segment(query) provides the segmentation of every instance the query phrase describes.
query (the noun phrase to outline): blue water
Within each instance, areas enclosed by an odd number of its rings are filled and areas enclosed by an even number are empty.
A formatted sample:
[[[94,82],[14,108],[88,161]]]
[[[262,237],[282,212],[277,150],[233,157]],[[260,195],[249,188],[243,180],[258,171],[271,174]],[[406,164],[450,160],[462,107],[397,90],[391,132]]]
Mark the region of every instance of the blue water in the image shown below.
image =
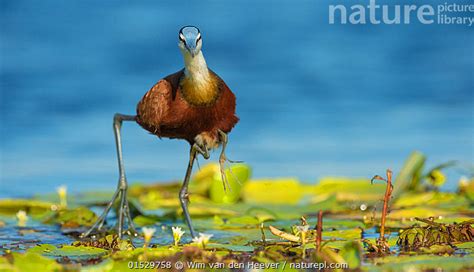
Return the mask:
[[[429,167],[450,160],[460,160],[462,167],[471,166],[474,160],[474,55],[472,28],[466,26],[426,25],[328,25],[328,5],[337,1],[238,1],[224,3],[219,1],[48,1],[1,1],[0,6],[0,82],[1,94],[0,197],[27,196],[35,193],[50,192],[63,183],[72,191],[113,189],[117,181],[117,166],[111,118],[115,112],[134,114],[136,104],[147,90],[162,77],[183,68],[183,61],[177,46],[177,32],[182,25],[191,24],[199,26],[203,36],[203,51],[210,67],[220,75],[238,96],[237,112],[242,120],[231,133],[228,154],[231,159],[243,160],[253,166],[254,177],[272,177],[291,176],[310,182],[327,175],[365,177],[381,174],[389,167],[397,172],[413,149],[427,154]],[[187,163],[188,147],[184,141],[159,139],[150,135],[135,124],[126,123],[123,128],[124,156],[129,180],[145,182],[177,180],[182,178]],[[460,168],[450,170],[447,188],[455,189],[459,176],[467,173]],[[365,2],[340,0],[344,3]]]

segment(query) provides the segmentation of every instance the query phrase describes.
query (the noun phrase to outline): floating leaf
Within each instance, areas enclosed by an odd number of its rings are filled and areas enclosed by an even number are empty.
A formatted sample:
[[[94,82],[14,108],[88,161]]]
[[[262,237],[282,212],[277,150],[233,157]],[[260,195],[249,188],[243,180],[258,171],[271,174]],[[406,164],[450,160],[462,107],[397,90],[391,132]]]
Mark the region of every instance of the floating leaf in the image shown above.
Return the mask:
[[[13,257],[13,271],[58,271],[62,270],[62,266],[55,261],[55,260],[45,257],[40,254],[32,252],[27,252],[23,254],[14,252],[12,255]],[[1,259],[5,260],[7,258],[3,257]]]
[[[241,196],[242,186],[247,182],[251,175],[251,170],[249,166],[245,164],[232,164],[229,169],[225,169],[225,175],[228,182],[229,188],[227,188],[225,192],[224,190],[222,178],[220,171],[218,171],[214,174],[211,185],[209,191],[209,195],[210,199],[216,203],[225,203],[229,204],[237,202]]]
[[[29,215],[38,216],[42,216],[50,212],[56,208],[58,208],[55,203],[35,200],[23,199],[0,199],[0,214],[15,215],[18,211],[23,210]]]
[[[246,226],[255,226],[259,224],[260,222],[256,217],[252,216],[244,215],[245,216],[233,217],[229,218],[227,224],[232,225],[240,225],[241,227]]]
[[[189,185],[189,191],[194,194],[207,195],[212,184],[216,173],[219,173],[219,165],[216,163],[210,163],[205,165],[191,177],[191,181]]]
[[[470,256],[459,257],[455,256],[448,256],[424,255],[418,256],[401,255],[397,256],[389,256],[381,258],[369,259],[368,261],[372,262],[377,265],[377,268],[381,271],[471,271],[474,263],[474,258]]]
[[[303,191],[301,185],[298,180],[294,179],[275,179],[273,180],[252,180],[245,184],[243,189],[242,196],[246,203],[255,203],[278,204],[287,204],[294,205],[298,203],[301,199],[303,195]]]
[[[419,206],[421,202],[425,207],[427,206],[458,211],[467,210],[469,205],[469,201],[464,197],[458,194],[453,193],[441,192],[410,192],[402,195],[395,201],[391,207],[395,209],[411,207]]]
[[[409,219],[417,217],[433,217],[438,218],[439,216],[443,216],[449,213],[449,212],[444,210],[433,208],[426,208],[417,206],[412,208],[397,210],[392,211],[388,216],[389,219]]]
[[[335,251],[328,247],[323,247],[317,252],[316,257],[316,261],[319,262],[334,263],[332,264],[337,263],[339,264],[346,263],[343,257],[335,252]]]
[[[370,179],[356,179],[337,177],[325,177],[320,180],[318,184],[313,187],[313,192],[316,196],[329,195],[335,195],[338,202],[342,202],[349,201],[357,201],[361,202],[366,201],[379,201],[384,192],[385,188],[378,186],[371,186]]]
[[[126,271],[127,267],[123,269],[114,269],[114,261],[111,259],[106,259],[96,265],[90,265],[82,267],[81,268],[81,272],[96,272],[115,271]]]
[[[251,246],[240,245],[224,244],[212,243],[210,243],[206,245],[206,248],[213,249],[224,249],[236,252],[253,252],[254,250],[255,249]]]
[[[429,254],[452,254],[456,251],[449,245],[433,245],[428,248],[424,247],[423,247],[419,249],[421,252]]]
[[[361,251],[362,251],[360,243],[355,241],[350,241],[352,242],[347,242],[340,251],[339,253],[348,265],[350,269],[354,269],[358,268],[361,264],[362,255]]]
[[[189,211],[192,216],[212,216],[216,215],[227,216],[235,216],[239,213],[230,209],[228,209],[227,206],[207,205],[200,205],[194,204],[196,205],[190,205],[189,207]],[[177,213],[181,214],[182,212],[181,208],[179,208]]]
[[[28,249],[28,252],[41,254],[44,256],[58,257],[79,258],[85,258],[87,259],[100,257],[106,255],[109,251],[99,248],[95,247],[79,246],[73,246],[65,245],[59,248],[53,245],[46,244],[42,244],[32,248]]]
[[[347,240],[352,240],[361,239],[362,234],[362,230],[360,229],[346,229],[346,230],[326,231],[323,232],[323,237],[328,238],[326,237],[333,238]]]
[[[158,222],[159,222],[160,218],[161,217],[150,215],[148,216],[140,215],[133,218],[133,224],[134,222],[135,226],[140,227],[144,226],[153,225]]]
[[[59,224],[63,227],[71,228],[75,228],[81,226],[91,226],[97,219],[96,214],[89,209],[85,207],[77,207],[79,208],[71,209],[59,210],[50,217],[45,220],[44,219],[44,223],[55,224],[53,223]]]

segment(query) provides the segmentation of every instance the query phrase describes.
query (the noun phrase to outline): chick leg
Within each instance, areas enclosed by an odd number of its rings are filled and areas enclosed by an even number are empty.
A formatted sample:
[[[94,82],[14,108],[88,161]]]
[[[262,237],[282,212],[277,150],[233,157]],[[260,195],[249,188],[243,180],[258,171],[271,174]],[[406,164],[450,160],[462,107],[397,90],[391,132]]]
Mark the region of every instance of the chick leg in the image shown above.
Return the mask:
[[[193,165],[196,158],[197,153],[202,154],[205,159],[208,159],[210,156],[207,147],[204,147],[204,151],[198,144],[193,144],[191,148],[189,162],[181,190],[180,189],[179,197],[184,216],[192,237],[196,237],[195,233],[190,216],[188,208],[189,200],[188,188],[190,176],[191,176]]]
[[[225,152],[228,141],[228,135],[222,131],[218,130],[219,137],[222,144],[222,149],[220,154],[219,161],[221,177],[223,182],[224,190],[225,192],[227,189],[231,190],[231,188],[226,175],[225,174],[225,162],[227,161],[230,163],[240,163],[243,161],[236,161],[230,160],[226,157]],[[237,177],[233,177],[238,181]],[[229,171],[232,171],[230,168],[229,167]],[[231,172],[232,176],[233,174],[232,172]]]
[[[81,235],[81,237],[87,237],[94,231],[101,231],[108,213],[116,200],[120,195],[120,203],[118,213],[117,231],[120,239],[124,233],[123,231],[125,220],[127,221],[128,233],[136,235],[136,231],[131,218],[127,197],[127,190],[128,186],[124,168],[122,153],[121,132],[122,121],[135,121],[137,116],[123,115],[118,113],[114,115],[113,124],[116,146],[118,160],[119,176],[118,186],[111,200],[106,207],[102,214],[90,229]]]

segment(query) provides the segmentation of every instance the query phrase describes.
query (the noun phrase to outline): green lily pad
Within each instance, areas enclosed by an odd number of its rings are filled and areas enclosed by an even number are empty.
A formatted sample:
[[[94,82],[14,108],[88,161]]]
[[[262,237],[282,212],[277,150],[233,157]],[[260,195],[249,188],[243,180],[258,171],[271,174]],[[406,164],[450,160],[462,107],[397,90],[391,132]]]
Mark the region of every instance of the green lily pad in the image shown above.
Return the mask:
[[[361,239],[362,231],[361,229],[349,229],[345,230],[327,231],[323,231],[323,236],[326,240],[326,238],[331,238],[347,240],[352,240]]]
[[[43,272],[52,271],[58,271],[62,270],[62,266],[52,259],[45,257],[40,254],[32,252],[27,252],[23,254],[15,252],[11,254],[13,258],[13,264],[4,261],[8,259],[5,257],[0,257],[0,263],[2,271],[45,271]],[[7,269],[11,267],[11,270]],[[4,266],[5,270],[3,270]]]
[[[82,226],[89,226],[93,225],[97,218],[96,214],[89,209],[85,207],[79,207],[74,209],[70,209],[60,210],[55,213],[44,221],[44,223],[53,224],[59,224],[63,227],[73,227],[71,228]]]
[[[191,181],[189,185],[189,191],[193,194],[207,195],[212,184],[214,179],[215,174],[219,172],[219,165],[216,163],[208,163],[202,167],[191,177]]]
[[[134,218],[133,221],[135,225],[135,226],[140,227],[144,226],[153,225],[158,222],[159,222],[160,218],[161,217],[151,215],[149,216],[139,215]]]
[[[318,184],[313,187],[313,192],[316,196],[329,195],[335,195],[338,202],[339,201],[351,201],[372,202],[380,200],[381,197],[385,191],[385,187],[381,186],[376,186],[371,184],[370,179],[356,179],[336,177],[325,177],[320,180]]]
[[[11,215],[15,215],[18,211],[23,210],[29,215],[38,217],[50,212],[59,207],[55,203],[36,200],[22,199],[0,199],[0,214]]]
[[[212,178],[212,182],[209,189],[209,195],[210,199],[216,203],[226,203],[228,204],[237,202],[240,199],[241,195],[242,188],[251,176],[251,169],[248,165],[244,164],[235,164],[230,166],[231,167],[225,170],[225,176],[228,182],[227,185],[231,188],[226,188],[226,191],[224,191],[224,185],[220,171],[215,172]]]
[[[85,259],[100,257],[106,255],[109,251],[99,248],[95,247],[79,246],[71,246],[65,245],[59,248],[53,245],[47,244],[42,244],[35,247],[28,249],[28,252],[41,254],[44,256],[58,257],[79,258],[87,258]]]
[[[256,217],[252,216],[244,215],[245,216],[233,217],[229,218],[229,219],[226,224],[229,225],[244,227],[247,226],[255,226],[259,224],[260,222]]]
[[[362,260],[362,247],[360,243],[361,242],[352,241],[351,242],[347,242],[340,251],[339,253],[348,265],[350,269],[355,269],[359,267],[360,267]]]
[[[243,188],[242,197],[246,203],[261,204],[286,204],[293,205],[298,204],[302,197],[304,192],[299,181],[295,179],[276,179],[272,180],[252,180],[245,184]]]
[[[393,203],[392,208],[395,209],[412,207],[419,206],[421,202],[425,207],[427,206],[444,209],[447,209],[459,212],[468,209],[469,205],[469,200],[462,196],[458,194],[453,193],[435,192],[418,192],[416,193],[406,193],[402,195]]]
[[[214,243],[210,243],[205,247],[211,249],[211,248],[216,249],[225,249],[230,251],[239,252],[253,252],[255,247],[243,245],[224,244]]]
[[[469,256],[460,257],[454,256],[421,255],[415,256],[402,255],[400,256],[389,256],[381,258],[377,258],[369,261],[378,265],[371,267],[371,270],[378,271],[450,271],[470,271],[469,269],[474,268],[474,258]]]
[[[455,249],[448,245],[433,245],[428,248],[423,247],[421,248],[420,249],[421,252],[429,254],[453,254],[455,251]]]
[[[130,269],[129,268],[125,266],[121,269],[117,269],[115,266],[115,262],[111,259],[106,259],[96,265],[90,265],[81,267],[81,272],[98,272],[115,271],[113,272],[120,271],[127,271]]]
[[[441,209],[417,206],[417,207],[402,209],[392,211],[388,216],[389,219],[409,219],[417,217],[431,217],[438,218],[438,217],[447,215],[449,212]]]

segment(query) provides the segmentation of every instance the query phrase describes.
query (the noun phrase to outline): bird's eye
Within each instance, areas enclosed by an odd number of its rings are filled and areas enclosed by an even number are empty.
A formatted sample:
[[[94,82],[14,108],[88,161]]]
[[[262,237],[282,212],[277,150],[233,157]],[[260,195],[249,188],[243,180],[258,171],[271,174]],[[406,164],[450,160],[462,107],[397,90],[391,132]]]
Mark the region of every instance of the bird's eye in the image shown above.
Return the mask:
[[[186,43],[184,35],[181,33],[179,35],[179,39],[184,43]]]

